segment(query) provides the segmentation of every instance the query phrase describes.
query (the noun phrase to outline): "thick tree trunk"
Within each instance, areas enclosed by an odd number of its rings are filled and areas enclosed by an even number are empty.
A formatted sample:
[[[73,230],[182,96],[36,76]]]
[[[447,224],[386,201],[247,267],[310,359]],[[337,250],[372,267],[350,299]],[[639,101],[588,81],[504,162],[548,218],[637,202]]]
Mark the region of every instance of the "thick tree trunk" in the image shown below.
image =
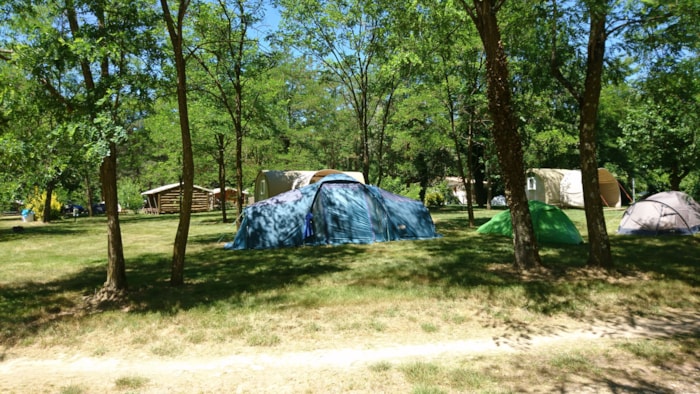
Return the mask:
[[[598,169],[596,155],[596,130],[597,114],[600,96],[606,37],[605,27],[606,19],[605,14],[598,13],[592,10],[591,15],[587,70],[584,91],[580,105],[580,124],[579,128],[580,146],[580,156],[585,208],[589,241],[589,254],[588,265],[612,270],[614,266],[604,217],[598,177]]]
[[[526,180],[523,159],[522,145],[512,104],[507,59],[502,43],[496,16],[497,6],[493,0],[473,0],[473,8],[463,3],[477,27],[486,53],[487,91],[489,102],[489,109],[493,122],[492,131],[500,163],[503,170],[507,201],[509,206],[513,226],[515,266],[518,270],[539,268],[541,263],[525,191]]]
[[[110,143],[110,155],[103,159],[100,169],[100,176],[104,198],[107,218],[108,254],[108,263],[107,278],[104,284],[104,288],[111,291],[123,290],[127,288],[127,284],[125,268],[125,261],[123,253],[123,246],[120,227],[118,207],[117,179],[116,172],[117,164],[115,143]]]

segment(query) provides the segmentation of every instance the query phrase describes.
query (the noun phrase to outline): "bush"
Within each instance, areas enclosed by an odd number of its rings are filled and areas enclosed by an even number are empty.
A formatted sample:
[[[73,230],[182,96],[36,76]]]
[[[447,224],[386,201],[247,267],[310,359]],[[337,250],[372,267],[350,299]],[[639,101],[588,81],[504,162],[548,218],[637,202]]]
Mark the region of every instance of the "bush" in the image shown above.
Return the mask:
[[[399,178],[385,177],[382,182],[381,186],[384,190],[410,198],[415,200],[419,200],[420,186],[417,184],[413,184],[407,185]]]
[[[118,200],[122,208],[132,210],[136,212],[143,207],[143,197],[141,194],[141,189],[138,184],[129,179],[119,180],[118,189]]]
[[[431,191],[427,193],[426,194],[425,201],[425,205],[429,207],[435,207],[444,205],[445,201],[445,199],[442,193],[435,191]]]
[[[38,188],[35,188],[34,193],[28,199],[26,203],[26,207],[32,210],[35,214],[37,220],[43,220],[45,215],[44,208],[47,196],[47,192],[40,192]],[[51,220],[61,219],[61,211],[62,205],[57,198],[56,193],[52,193],[49,216],[50,221]]]

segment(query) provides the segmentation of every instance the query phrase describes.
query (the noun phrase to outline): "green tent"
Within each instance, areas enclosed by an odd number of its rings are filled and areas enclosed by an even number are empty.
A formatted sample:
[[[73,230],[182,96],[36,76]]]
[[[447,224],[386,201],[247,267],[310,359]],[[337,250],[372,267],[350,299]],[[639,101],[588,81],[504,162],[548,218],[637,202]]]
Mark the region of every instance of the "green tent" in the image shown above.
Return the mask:
[[[544,242],[574,244],[581,244],[583,241],[576,227],[562,210],[554,206],[539,201],[532,200],[528,201],[535,234],[538,242]],[[478,228],[477,232],[483,234],[497,234],[512,237],[512,224],[509,209],[496,215],[490,220]]]

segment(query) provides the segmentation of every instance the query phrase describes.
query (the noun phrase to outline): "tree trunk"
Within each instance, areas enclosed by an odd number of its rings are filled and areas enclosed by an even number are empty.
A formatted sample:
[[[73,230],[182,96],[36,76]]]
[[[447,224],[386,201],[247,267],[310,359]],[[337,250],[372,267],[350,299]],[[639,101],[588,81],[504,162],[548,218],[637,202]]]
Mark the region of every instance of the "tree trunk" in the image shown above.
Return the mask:
[[[236,128],[236,159],[235,157],[236,165],[236,181],[238,190],[237,199],[236,226],[239,227],[241,223],[241,215],[243,211],[244,200],[244,196],[242,192],[243,182],[243,172],[242,167],[243,163],[242,156],[242,148],[243,134],[242,125],[239,124]]]
[[[244,133],[243,105],[244,99],[244,87],[242,79],[243,73],[243,55],[245,52],[245,38],[247,34],[248,21],[245,17],[244,3],[239,0],[238,5],[241,18],[241,25],[240,38],[237,43],[237,52],[234,65],[233,64],[234,71],[235,109],[234,124],[236,135],[236,177],[238,193],[237,200],[236,227],[240,227],[244,202],[244,197],[242,193],[243,183],[243,165],[242,152]]]
[[[184,266],[187,242],[191,218],[191,211],[193,196],[194,165],[190,130],[189,123],[186,84],[186,64],[182,49],[183,43],[182,33],[183,21],[189,2],[188,0],[179,0],[178,21],[176,25],[169,10],[168,0],[161,0],[161,5],[171,41],[173,46],[177,76],[177,92],[182,144],[182,187],[183,193],[180,208],[180,218],[174,243],[170,282],[172,286],[181,286],[184,282]]]
[[[226,169],[225,165],[226,161],[225,152],[225,143],[224,145],[225,136],[222,134],[217,134],[216,137],[218,149],[217,159],[218,169],[218,180],[220,192],[220,207],[222,215],[222,222],[225,223],[227,222],[227,210],[226,173]],[[237,193],[240,194],[240,189]]]
[[[105,289],[111,291],[123,290],[127,288],[125,264],[119,218],[116,167],[117,169],[116,146],[114,143],[110,143],[110,155],[104,158],[100,167],[100,175],[105,204],[107,220],[108,252],[108,263],[107,278],[104,284]]]
[[[473,133],[474,131],[473,126],[474,116],[473,111],[470,111],[469,124],[468,123],[467,160],[467,171],[468,181],[463,177],[462,177],[465,189],[467,201],[468,218],[470,227],[474,227],[475,225],[474,205],[475,195],[472,182],[475,179],[473,165]],[[461,169],[461,162],[460,167]]]
[[[515,268],[519,270],[538,269],[541,263],[525,191],[526,181],[523,159],[522,145],[512,104],[509,82],[507,57],[504,50],[496,17],[497,7],[493,0],[473,0],[473,7],[469,7],[464,0],[462,3],[474,22],[480,35],[486,55],[487,83],[487,91],[489,102],[489,109],[493,122],[492,131],[499,159],[504,176],[507,200],[513,225]]]
[[[597,114],[600,96],[606,37],[605,25],[606,19],[604,11],[597,11],[591,8],[590,33],[588,47],[587,71],[583,96],[580,105],[580,123],[579,127],[580,149],[580,157],[585,209],[589,241],[589,252],[588,265],[612,270],[614,266],[604,217],[598,177],[598,169],[596,155],[596,130]]]
[[[91,217],[94,215],[92,205],[92,203],[94,199],[92,186],[90,182],[90,177],[88,169],[87,171],[86,169],[85,174],[86,191],[87,205],[86,209],[87,208],[89,216]]]
[[[51,203],[54,186],[54,181],[47,182],[46,191],[46,197],[44,201],[44,205],[43,209],[42,220],[43,223],[50,223],[51,219]]]

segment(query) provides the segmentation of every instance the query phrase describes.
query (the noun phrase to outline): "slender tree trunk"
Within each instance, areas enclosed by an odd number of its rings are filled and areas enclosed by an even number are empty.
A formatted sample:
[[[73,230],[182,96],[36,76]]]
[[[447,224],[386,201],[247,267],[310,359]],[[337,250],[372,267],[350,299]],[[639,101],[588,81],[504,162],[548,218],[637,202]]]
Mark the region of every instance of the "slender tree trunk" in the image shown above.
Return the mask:
[[[94,195],[92,187],[90,182],[90,178],[89,171],[86,170],[85,175],[86,192],[87,204],[87,208],[89,216],[91,217],[94,215],[92,205],[92,203],[94,199]]]
[[[174,243],[170,282],[172,286],[181,286],[184,282],[184,264],[191,217],[191,211],[193,195],[194,175],[194,165],[188,113],[187,93],[186,64],[183,54],[183,39],[182,35],[183,21],[190,0],[180,0],[176,24],[173,19],[168,6],[168,0],[161,0],[161,5],[171,41],[173,47],[177,74],[177,92],[182,144],[182,199],[180,209],[180,218]]]
[[[104,284],[105,289],[111,291],[122,290],[127,288],[127,284],[125,266],[125,261],[123,253],[123,246],[120,227],[118,207],[116,167],[117,167],[116,146],[114,143],[110,143],[110,155],[103,159],[100,169],[100,175],[105,204],[107,220],[108,250],[108,257],[109,261],[107,273],[107,278]]]
[[[526,180],[524,167],[522,145],[512,104],[509,82],[507,57],[502,43],[496,15],[498,8],[496,0],[473,0],[473,8],[463,0],[462,3],[477,27],[486,53],[487,89],[489,108],[493,122],[492,131],[499,159],[504,175],[506,194],[513,226],[515,267],[519,270],[539,268],[541,264],[525,191]]]
[[[457,130],[456,119],[456,114],[457,110],[454,105],[453,94],[449,80],[449,76],[446,69],[443,75],[446,87],[446,101],[448,109],[450,122],[450,132],[455,148],[456,155],[459,174],[462,184],[465,190],[465,196],[467,201],[468,221],[469,227],[475,227],[474,217],[471,188],[472,171],[470,162],[471,144],[471,129],[473,117],[469,117],[468,129],[469,131],[467,154],[467,170],[465,175],[464,165],[464,161],[462,157],[462,146]],[[442,59],[445,64],[448,62],[444,55]]]
[[[50,223],[51,219],[51,203],[54,186],[55,182],[51,181],[47,183],[46,190],[46,197],[44,201],[42,220],[43,223]]]
[[[242,192],[243,184],[243,172],[242,168],[243,164],[242,156],[243,134],[242,126],[238,125],[236,128],[236,159],[235,157],[236,165],[236,181],[238,191],[237,198],[236,227],[240,226],[241,222],[241,215],[243,211],[244,200],[244,196]]]
[[[245,16],[244,2],[239,1],[237,3],[241,20],[241,25],[240,38],[237,43],[237,51],[235,63],[233,64],[235,78],[234,82],[235,98],[235,110],[234,123],[236,134],[236,176],[238,193],[237,196],[237,203],[236,226],[239,227],[241,223],[241,216],[244,204],[244,197],[242,192],[243,184],[243,156],[242,151],[244,135],[243,103],[244,99],[244,88],[242,79],[243,73],[243,57],[245,50],[245,38],[247,34],[248,21]]]
[[[474,206],[475,194],[472,185],[472,181],[475,180],[473,165],[473,127],[474,115],[471,111],[469,118],[467,141],[467,174],[468,178],[466,180],[463,176],[463,180],[466,192],[469,224],[470,228],[475,226]]]
[[[587,71],[583,96],[580,105],[580,124],[579,128],[580,148],[580,157],[586,219],[589,239],[589,252],[588,265],[601,268],[610,269],[614,268],[603,210],[603,205],[600,192],[596,154],[596,130],[597,114],[600,96],[606,37],[605,25],[606,21],[605,13],[591,9],[590,33],[588,47],[588,54]]]
[[[225,223],[227,222],[227,210],[226,173],[226,167],[225,146],[224,142],[225,136],[222,134],[217,134],[216,137],[218,149],[217,157],[218,169],[218,180],[221,198],[220,199],[222,218],[222,222]],[[242,193],[239,189],[238,194]]]
[[[243,151],[242,153],[244,133],[242,108],[243,110],[243,87],[241,79],[242,71],[241,58],[235,66],[236,78],[234,88],[236,93],[235,104],[235,111],[234,124],[236,135],[236,180],[238,192],[237,197],[236,227],[240,226],[241,222],[241,213],[243,212],[244,200],[244,196],[242,192],[243,184]],[[240,42],[240,50],[243,51],[243,39]]]

